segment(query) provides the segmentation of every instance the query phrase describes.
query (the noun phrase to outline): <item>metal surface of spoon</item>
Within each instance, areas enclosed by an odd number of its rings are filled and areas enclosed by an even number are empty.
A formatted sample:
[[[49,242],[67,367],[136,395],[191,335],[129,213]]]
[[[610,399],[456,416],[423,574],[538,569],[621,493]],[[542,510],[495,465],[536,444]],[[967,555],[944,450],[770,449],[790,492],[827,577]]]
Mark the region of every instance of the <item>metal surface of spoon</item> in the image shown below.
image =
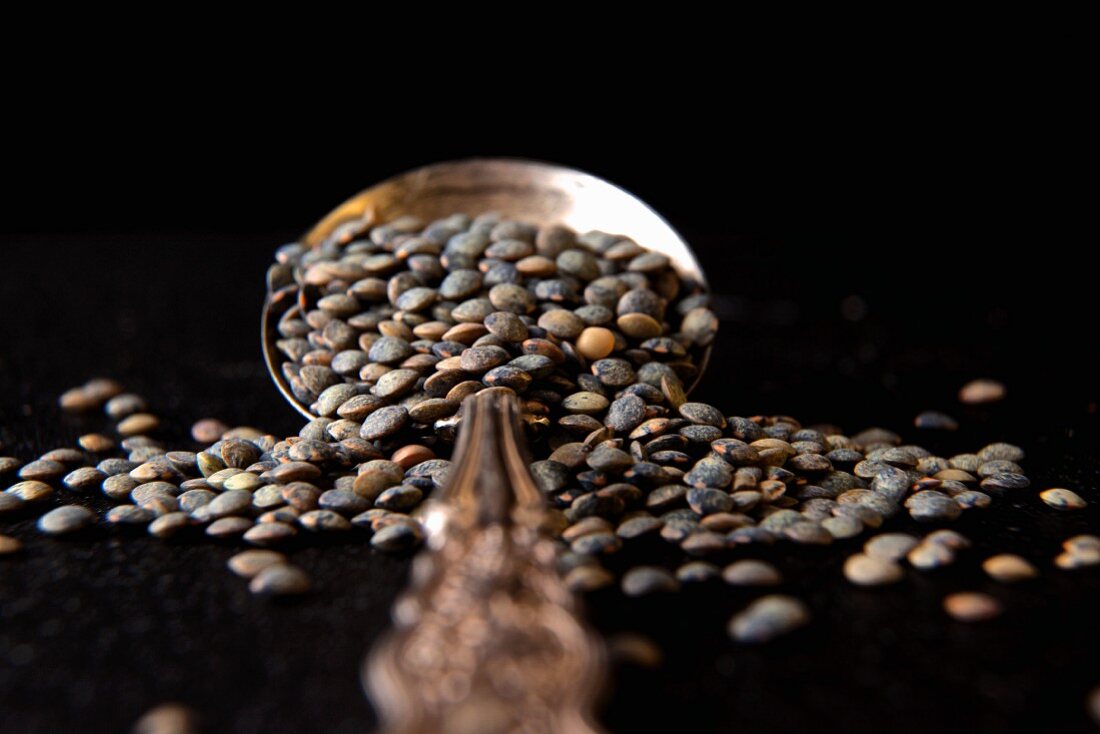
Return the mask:
[[[363,669],[364,686],[379,711],[386,734],[494,734],[508,732],[596,734],[594,705],[606,673],[606,655],[600,638],[583,622],[577,598],[566,588],[555,567],[555,547],[544,527],[546,504],[529,470],[518,398],[507,388],[487,388],[464,400],[452,471],[446,486],[425,507],[422,517],[429,545],[415,560],[410,585],[393,609],[394,627],[373,650]],[[590,174],[549,164],[511,159],[475,159],[430,165],[389,179],[353,197],[332,212],[302,238],[302,244],[315,248],[349,228],[359,231],[407,214],[430,220],[459,212],[474,214],[491,211],[536,225],[563,224],[578,231],[599,230],[629,237],[648,249],[666,254],[682,280],[706,287],[706,280],[689,246],[656,212],[628,192]],[[268,294],[263,313],[263,349],[271,375],[287,400],[305,417],[315,417],[290,391],[279,364],[277,325],[284,315],[307,307],[306,294],[294,284]],[[708,345],[697,358],[699,369],[691,390],[706,367],[710,352]]]
[[[592,711],[607,671],[602,641],[582,620],[578,603],[557,572],[555,545],[544,530],[545,502],[529,471],[518,399],[508,388],[487,388],[463,401],[464,423],[455,448],[456,460],[448,486],[427,504],[422,518],[429,531],[429,548],[415,559],[410,584],[393,608],[394,628],[373,650],[363,669],[364,684],[383,719],[386,734],[503,734],[511,732],[598,734]]]

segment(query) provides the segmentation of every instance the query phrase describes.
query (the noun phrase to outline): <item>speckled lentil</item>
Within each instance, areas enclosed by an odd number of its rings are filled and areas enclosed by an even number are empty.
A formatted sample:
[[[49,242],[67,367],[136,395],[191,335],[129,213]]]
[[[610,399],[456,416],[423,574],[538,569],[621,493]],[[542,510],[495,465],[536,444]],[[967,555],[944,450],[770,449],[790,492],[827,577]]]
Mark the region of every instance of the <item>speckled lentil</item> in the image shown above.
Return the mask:
[[[63,505],[43,515],[37,522],[37,527],[44,533],[51,535],[63,535],[75,532],[94,524],[96,517],[95,513],[86,507],[74,505]]]
[[[1039,496],[1042,501],[1049,506],[1057,510],[1068,511],[1078,510],[1086,507],[1088,503],[1079,495],[1074,491],[1062,488],[1053,488],[1042,491]]]

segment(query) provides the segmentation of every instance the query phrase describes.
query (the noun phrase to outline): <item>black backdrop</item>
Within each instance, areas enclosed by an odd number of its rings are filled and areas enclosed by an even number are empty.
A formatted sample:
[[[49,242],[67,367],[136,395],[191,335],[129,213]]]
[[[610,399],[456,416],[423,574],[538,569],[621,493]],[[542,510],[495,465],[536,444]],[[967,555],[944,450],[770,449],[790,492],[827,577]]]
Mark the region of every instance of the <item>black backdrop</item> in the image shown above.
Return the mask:
[[[422,115],[376,110],[361,114],[268,114],[228,95],[201,108],[165,103],[129,105],[114,113],[85,116],[75,126],[54,101],[19,118],[9,147],[0,230],[8,241],[48,234],[76,249],[91,235],[110,248],[83,270],[89,286],[117,260],[169,256],[164,246],[134,246],[148,235],[178,236],[181,244],[226,237],[225,245],[189,252],[179,243],[176,268],[215,271],[239,266],[242,286],[268,244],[293,238],[344,198],[388,175],[433,161],[480,155],[529,157],[571,165],[601,175],[641,196],[690,236],[718,291],[727,296],[727,315],[750,320],[838,319],[844,297],[858,295],[881,325],[858,336],[871,346],[844,359],[844,371],[875,358],[895,359],[903,348],[921,352],[914,359],[935,365],[937,345],[953,345],[985,358],[989,374],[1050,375],[1036,395],[1057,406],[1056,397],[1092,399],[1096,360],[1087,335],[1095,312],[1091,273],[1080,261],[1088,242],[1086,188],[1075,185],[1079,117],[1068,115],[1048,123],[959,107],[950,118],[933,109],[882,98],[873,107],[827,112],[809,97],[792,111],[758,108],[722,112],[722,103],[674,99],[643,114],[622,102],[573,107],[533,104],[476,116],[472,102],[451,102],[453,110],[434,123]],[[49,258],[42,248],[8,248],[4,277],[40,268]],[[802,380],[812,380],[816,367],[794,352]],[[836,349],[858,346],[820,337]]]
[[[7,451],[25,459],[74,439],[87,425],[55,414],[55,393],[94,374],[113,374],[147,395],[168,418],[167,437],[182,437],[191,420],[211,414],[285,433],[298,425],[262,371],[257,332],[263,273],[272,246],[296,236],[339,201],[384,176],[433,160],[494,153],[568,163],[608,178],[645,198],[688,236],[713,280],[723,321],[714,367],[697,394],[733,414],[786,413],[855,430],[874,423],[907,430],[919,409],[943,408],[964,420],[959,436],[927,440],[936,451],[970,450],[997,438],[1023,443],[1037,481],[1066,483],[1097,501],[1093,277],[1078,254],[1090,241],[1076,210],[1081,199],[1052,166],[1070,142],[1017,128],[912,119],[903,126],[803,111],[780,122],[688,106],[671,120],[630,109],[587,109],[535,127],[524,114],[502,109],[482,119],[455,110],[430,123],[396,111],[267,117],[167,109],[68,123],[56,112],[34,120],[11,139],[0,228],[0,422]],[[725,588],[694,591],[675,599],[625,603],[615,592],[602,593],[588,605],[601,629],[644,631],[663,645],[669,662],[660,672],[624,670],[606,716],[616,732],[696,721],[700,731],[870,731],[887,722],[895,731],[1018,730],[1058,720],[1059,731],[1084,728],[1083,696],[1100,678],[1095,659],[1098,574],[1057,575],[1048,564],[1063,536],[1097,524],[1096,510],[1060,519],[1027,496],[965,522],[981,547],[953,569],[884,591],[853,591],[839,579],[840,551],[783,550],[773,556],[816,612],[812,628],[761,651],[739,651],[723,640],[722,623],[746,598]],[[203,711],[214,731],[357,731],[372,719],[354,681],[357,659],[380,629],[406,565],[347,544],[299,554],[321,591],[296,605],[264,604],[220,568],[231,548],[132,540],[62,542],[39,539],[26,516],[1,526],[29,543],[25,557],[0,563],[0,701],[5,731],[120,731],[150,704],[180,698]],[[996,590],[1011,610],[1002,621],[970,630],[945,622],[936,605],[948,589],[988,586],[976,569],[983,552],[1020,551],[1044,567],[1044,579],[1022,589]],[[1006,380],[1010,399],[989,409],[962,409],[953,398],[960,383],[982,375]]]

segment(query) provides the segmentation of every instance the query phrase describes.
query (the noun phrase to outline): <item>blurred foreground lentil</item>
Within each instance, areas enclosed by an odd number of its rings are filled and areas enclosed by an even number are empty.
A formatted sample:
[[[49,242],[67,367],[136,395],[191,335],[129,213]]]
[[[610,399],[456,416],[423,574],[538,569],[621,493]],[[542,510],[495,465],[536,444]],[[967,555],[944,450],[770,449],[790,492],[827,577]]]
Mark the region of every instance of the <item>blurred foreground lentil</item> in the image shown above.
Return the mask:
[[[180,704],[172,703],[166,703],[153,708],[141,717],[132,730],[133,734],[197,734],[201,731],[197,715],[189,708]]]

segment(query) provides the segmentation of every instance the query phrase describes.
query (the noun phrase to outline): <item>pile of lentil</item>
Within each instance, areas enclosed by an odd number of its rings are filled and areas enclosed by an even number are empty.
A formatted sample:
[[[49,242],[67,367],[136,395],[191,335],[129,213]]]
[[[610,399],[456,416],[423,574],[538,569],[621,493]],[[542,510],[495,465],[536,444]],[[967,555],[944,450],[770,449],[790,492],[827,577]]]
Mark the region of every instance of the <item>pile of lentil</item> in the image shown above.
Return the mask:
[[[562,226],[538,227],[489,215],[472,218],[459,214],[427,224],[408,216],[366,231],[353,221],[313,250],[294,242],[279,249],[267,280],[272,291],[296,284],[302,308],[286,312],[277,325],[283,373],[293,395],[317,417],[325,432],[338,441],[351,435],[396,446],[419,440],[453,439],[461,399],[488,386],[508,387],[522,396],[531,427],[548,427],[553,418],[566,433],[586,435],[600,426],[612,395],[623,390],[653,404],[659,390],[679,394],[698,377],[698,356],[714,339],[718,323],[701,284],[682,280],[666,255],[648,251],[629,239],[601,232],[578,234]],[[623,425],[635,416],[630,412],[614,420]],[[635,410],[635,403],[622,403],[619,410]]]
[[[532,473],[548,499],[551,532],[562,542],[561,569],[568,586],[584,593],[618,583],[629,597],[675,591],[685,584],[719,580],[743,588],[781,585],[782,572],[762,560],[733,558],[748,546],[781,542],[823,546],[877,531],[897,515],[940,526],[1031,486],[1022,469],[1023,449],[996,442],[971,453],[940,457],[880,427],[847,436],[833,426],[810,427],[789,416],[734,416],[685,395],[718,325],[700,284],[681,282],[666,257],[615,235],[457,215],[428,224],[405,218],[366,230],[349,224],[314,251],[295,244],[281,247],[267,278],[272,289],[300,285],[304,311],[291,311],[277,323],[282,370],[293,394],[318,417],[285,439],[206,418],[191,428],[195,445],[174,450],[154,437],[161,425],[143,398],[106,379],[92,380],[60,397],[66,411],[102,411],[111,426],[24,464],[14,457],[0,457],[0,478],[18,472],[18,480],[0,494],[0,514],[17,514],[73,497],[37,519],[43,534],[71,534],[94,524],[143,527],[155,537],[202,534],[251,546],[228,563],[260,595],[308,592],[312,581],[287,555],[316,534],[344,534],[388,553],[413,550],[425,537],[417,515],[422,501],[448,480],[450,444],[461,421],[461,399],[489,386],[513,389],[523,402],[533,456]],[[901,533],[878,533],[843,565],[848,581],[865,587],[895,583],[904,577],[902,562],[919,571],[947,565],[970,544],[961,534],[942,528],[921,538]],[[791,596],[771,593],[731,618],[730,635],[741,643],[762,643],[810,622],[809,607]],[[668,563],[639,565],[614,574],[606,561],[628,545],[657,542],[674,551]],[[959,620],[987,620],[1001,610],[989,596],[963,593],[944,598],[944,610]],[[1100,564],[1100,539],[1077,535],[1054,562],[1062,570]],[[1016,582],[1037,572],[1023,559],[1001,555],[987,559],[983,568],[996,581]],[[962,403],[986,402],[1004,396],[1003,386],[982,380],[959,394]],[[1048,489],[1041,499],[1056,510],[1075,510],[1086,502],[1068,489]],[[943,413],[917,416],[920,429],[953,430],[958,422]],[[113,504],[99,516],[85,495],[103,494]],[[0,534],[0,553],[16,553],[20,542]]]

